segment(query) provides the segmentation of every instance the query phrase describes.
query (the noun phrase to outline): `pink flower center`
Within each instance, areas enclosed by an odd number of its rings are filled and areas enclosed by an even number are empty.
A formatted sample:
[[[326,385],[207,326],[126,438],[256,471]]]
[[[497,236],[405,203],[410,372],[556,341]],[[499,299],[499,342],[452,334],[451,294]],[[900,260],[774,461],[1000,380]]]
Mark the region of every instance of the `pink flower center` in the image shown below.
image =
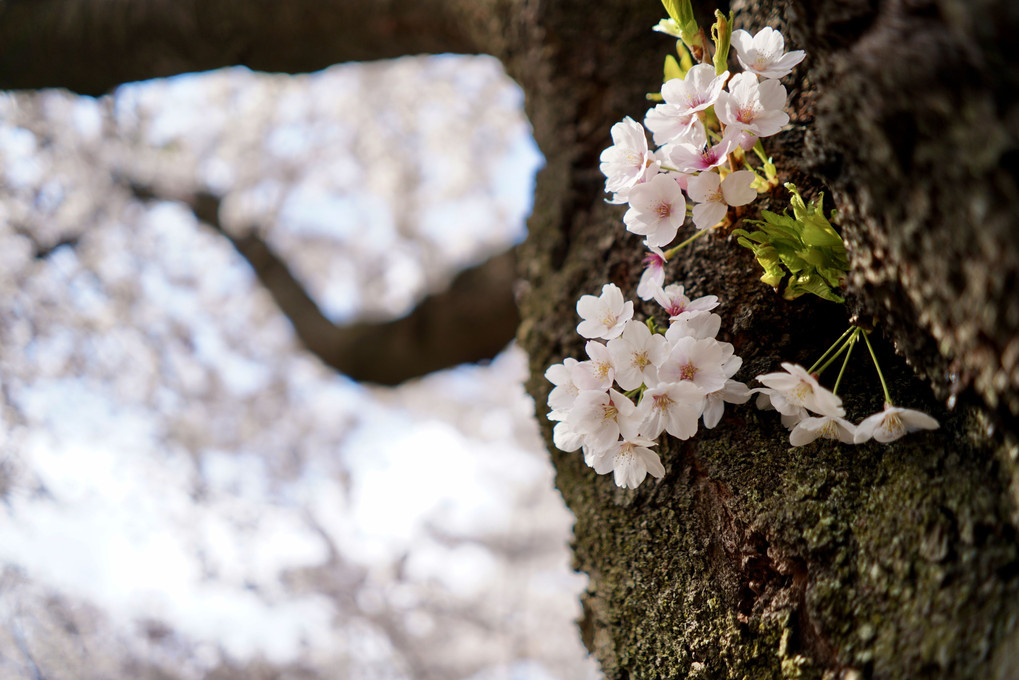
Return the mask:
[[[654,210],[660,219],[667,219],[671,216],[672,210],[672,206],[669,202],[661,201],[654,206]]]
[[[662,394],[660,395],[654,395],[653,400],[653,407],[659,411],[665,411],[675,402],[666,394]]]
[[[698,371],[697,367],[691,363],[686,363],[680,367],[680,380],[688,380],[692,381],[695,377]]]

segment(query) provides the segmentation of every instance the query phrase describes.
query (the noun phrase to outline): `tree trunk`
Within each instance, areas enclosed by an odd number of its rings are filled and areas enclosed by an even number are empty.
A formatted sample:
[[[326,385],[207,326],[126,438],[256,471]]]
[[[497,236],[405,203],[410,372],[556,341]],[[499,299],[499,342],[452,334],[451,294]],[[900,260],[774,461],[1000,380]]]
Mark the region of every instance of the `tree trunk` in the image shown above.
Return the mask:
[[[563,497],[575,514],[575,567],[591,575],[581,632],[609,678],[647,677],[750,678],[1010,678],[1019,676],[1019,548],[1016,537],[1019,478],[1015,440],[1019,304],[1016,294],[1016,70],[1009,66],[1006,43],[1019,23],[1014,4],[947,2],[747,2],[734,5],[741,28],[776,27],[808,55],[798,79],[789,83],[793,128],[768,142],[785,178],[811,191],[827,188],[838,207],[852,262],[848,309],[876,325],[896,402],[936,414],[943,427],[887,446],[819,443],[792,450],[776,415],[746,406],[731,409],[718,428],[660,446],[667,476],[634,491],[621,490],[586,466],[579,453],[552,452]],[[639,119],[647,108],[641,93],[657,90],[661,59],[672,44],[647,32],[662,12],[653,2],[546,8],[546,71],[560,78],[532,78],[509,62],[529,95],[529,112],[549,165],[540,179],[529,239],[520,257],[528,285],[518,338],[531,356],[531,390],[542,416],[549,387],[541,372],[554,361],[583,355],[573,303],[610,281],[634,295],[642,246],[621,225],[622,208],[606,205],[596,162],[612,124],[627,114]],[[747,381],[787,360],[808,364],[846,328],[849,311],[831,303],[782,300],[759,281],[753,258],[722,235],[700,240],[670,267],[670,278],[698,294],[717,294]],[[862,369],[844,388],[847,411],[863,416],[882,407],[877,379]]]
[[[667,475],[630,492],[585,466],[581,455],[551,449],[551,424],[544,420],[547,365],[583,352],[574,306],[578,297],[613,281],[632,297],[641,269],[642,245],[621,227],[622,207],[605,204],[598,158],[614,122],[646,112],[645,92],[657,91],[670,40],[648,30],[664,13],[656,0],[563,1],[509,0],[483,3],[447,2],[453,20],[438,23],[455,49],[487,51],[499,56],[527,93],[527,112],[548,165],[539,175],[529,237],[517,255],[523,283],[518,340],[532,358],[529,390],[536,400],[564,499],[575,514],[575,566],[591,576],[580,631],[609,678],[1013,678],[1019,673],[1019,443],[1019,324],[1017,216],[1019,75],[1006,48],[1019,25],[1019,7],[1005,0],[765,0],[734,3],[740,28],[777,27],[809,57],[788,81],[792,128],[767,141],[784,180],[834,199],[852,260],[848,308],[816,300],[784,301],[763,284],[750,254],[717,232],[697,242],[666,270],[692,293],[719,295],[726,336],[744,360],[743,381],[776,368],[780,360],[808,363],[843,331],[851,312],[874,324],[885,340],[878,348],[897,403],[934,413],[942,427],[886,446],[819,443],[792,449],[775,413],[732,407],[717,428],[659,446]],[[250,61],[265,69],[311,68],[345,56],[338,47],[303,51],[310,29],[291,28],[294,49],[248,59],[249,49],[215,50],[228,28],[194,33],[202,49],[136,63],[119,75],[95,67],[64,72],[31,56],[52,34],[37,32],[5,57],[0,39],[0,87],[66,85],[94,93],[129,78]],[[861,369],[844,386],[846,410],[859,416],[879,409],[883,400],[877,380]],[[247,46],[261,31],[252,12],[234,26]],[[0,6],[0,38],[11,12],[30,11],[33,3],[9,0]],[[753,205],[781,209],[786,199],[781,191]],[[366,22],[367,32],[385,34],[387,23]],[[10,71],[30,62],[32,76]],[[62,6],[67,0],[47,0],[35,6]],[[429,43],[418,36],[408,49]]]

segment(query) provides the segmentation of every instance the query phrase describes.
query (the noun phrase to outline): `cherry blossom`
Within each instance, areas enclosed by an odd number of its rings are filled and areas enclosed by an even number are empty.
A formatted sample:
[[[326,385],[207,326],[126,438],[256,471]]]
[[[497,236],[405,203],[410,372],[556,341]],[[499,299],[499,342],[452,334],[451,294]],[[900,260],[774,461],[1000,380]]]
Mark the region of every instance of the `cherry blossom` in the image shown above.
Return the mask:
[[[734,76],[729,83],[729,90],[720,95],[715,107],[715,112],[721,122],[726,126],[747,132],[757,137],[766,137],[776,134],[789,120],[788,114],[783,110],[786,99],[786,89],[776,80],[766,80],[759,83],[754,73],[744,72]]]
[[[727,343],[721,343],[711,338],[697,339],[690,337],[682,337],[675,342],[669,355],[659,368],[659,380],[663,382],[689,381],[701,388],[706,394],[725,387],[726,379],[721,366],[732,354],[732,346]]]
[[[819,384],[816,378],[810,374],[801,366],[784,361],[781,365],[785,373],[780,372],[758,375],[757,380],[766,386],[767,390],[757,390],[768,395],[771,406],[783,414],[791,416],[800,415],[799,409],[806,409],[822,416],[844,417],[845,413],[840,398]]]
[[[669,163],[681,172],[690,173],[707,171],[722,165],[727,161],[727,155],[737,147],[739,130],[733,127],[733,132],[727,134],[716,144],[712,146],[683,143],[669,145],[668,156]]]
[[[742,365],[742,359],[737,356],[732,356],[722,364],[722,371],[726,379],[725,386],[721,389],[710,393],[705,396],[705,402],[703,414],[703,422],[706,428],[710,429],[715,427],[723,416],[725,403],[742,404],[747,402],[751,395],[749,388],[744,383],[731,379]]]
[[[627,196],[631,208],[625,213],[623,220],[628,231],[645,237],[648,245],[660,247],[667,245],[673,240],[686,218],[686,204],[682,189],[670,174],[659,174],[647,182],[633,187]]]
[[[656,478],[664,477],[665,470],[658,455],[648,448],[655,445],[654,441],[637,436],[621,441],[614,447],[592,452],[584,458],[598,474],[606,474],[612,471],[617,487],[636,489],[649,473]]]
[[[923,429],[928,430],[939,429],[939,422],[929,415],[920,411],[893,406],[886,403],[883,411],[873,414],[861,422],[857,427],[855,437],[855,443],[863,443],[872,438],[880,443],[886,443],[896,440],[907,433]]]
[[[699,64],[691,67],[684,77],[671,79],[664,83],[661,92],[662,97],[666,105],[674,107],[676,112],[680,115],[688,115],[703,111],[714,104],[723,90],[729,75],[728,71],[716,76],[714,66],[710,64]]]
[[[719,305],[717,296],[711,295],[705,296],[692,300],[685,295],[684,285],[672,284],[664,288],[654,292],[654,299],[670,314],[670,321],[676,321],[683,313],[697,311],[710,311]]]
[[[697,229],[707,229],[722,221],[726,216],[729,206],[743,206],[757,198],[757,191],[751,187],[755,177],[753,171],[741,170],[729,174],[723,181],[716,172],[704,172],[688,180],[688,193],[691,199],[697,203],[693,209],[693,221]]]
[[[605,149],[600,156],[600,170],[606,177],[606,191],[616,194],[628,191],[638,183],[646,180],[658,172],[658,164],[648,146],[644,128],[630,117],[612,126],[611,131],[613,145]]]
[[[665,104],[660,104],[648,110],[645,116],[644,125],[651,132],[654,143],[660,146],[668,144],[682,142],[694,144],[703,144],[706,139],[706,134],[704,126],[697,114],[685,114],[679,113],[676,107]]]
[[[670,344],[674,345],[680,337],[691,337],[696,339],[709,338],[715,338],[721,327],[721,316],[708,311],[689,309],[672,318],[670,326],[665,335]]]
[[[658,437],[663,430],[675,437],[684,440],[696,434],[700,417],[704,406],[704,391],[691,381],[662,383],[646,390],[636,410],[641,422],[640,430],[645,436]]]
[[[545,378],[556,386],[551,390],[547,401],[548,405],[553,412],[568,411],[572,406],[579,391],[573,380],[573,370],[579,363],[575,358],[567,358],[560,364],[552,364],[545,372]],[[552,418],[550,413],[550,419],[561,420],[561,418]]]
[[[654,297],[655,292],[663,287],[665,277],[664,266],[667,261],[664,253],[660,248],[653,246],[648,246],[650,253],[643,258],[645,268],[636,290],[638,297],[643,300],[648,300]]]
[[[580,298],[576,306],[577,312],[583,320],[577,327],[578,334],[586,338],[594,338],[611,339],[619,336],[625,323],[633,317],[633,301],[624,301],[621,290],[615,284],[604,284],[601,296],[585,295]]]
[[[797,50],[784,53],[784,39],[781,33],[771,27],[765,27],[752,37],[746,30],[734,30],[731,36],[731,44],[736,52],[739,63],[747,70],[763,78],[781,78],[790,73],[793,67],[800,63],[806,55],[803,50]]]
[[[833,416],[824,416],[822,417],[806,417],[801,420],[793,427],[789,437],[790,445],[795,446],[802,446],[812,442],[820,437],[852,444],[857,433],[857,426],[841,417]]]
[[[605,345],[596,341],[590,341],[584,346],[590,360],[577,363],[571,373],[575,385],[581,390],[597,390],[604,391],[610,388],[615,378],[615,366],[611,355]]]
[[[622,390],[634,390],[646,382],[651,384],[657,380],[657,367],[665,358],[670,350],[664,335],[652,334],[646,325],[636,321],[630,321],[626,325],[620,337],[608,342],[607,348],[615,367],[615,379]]]
[[[584,437],[584,445],[594,450],[604,449],[619,439],[621,434],[626,438],[636,435],[639,422],[635,417],[636,407],[629,399],[614,389],[610,389],[606,392],[590,390],[581,391],[566,420],[574,432]]]

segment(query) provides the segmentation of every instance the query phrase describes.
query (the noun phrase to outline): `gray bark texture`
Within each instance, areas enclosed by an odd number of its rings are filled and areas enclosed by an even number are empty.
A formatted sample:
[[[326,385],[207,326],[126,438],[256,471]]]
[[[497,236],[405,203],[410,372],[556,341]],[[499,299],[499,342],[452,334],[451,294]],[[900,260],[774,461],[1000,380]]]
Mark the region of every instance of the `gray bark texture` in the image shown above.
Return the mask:
[[[718,427],[688,441],[661,444],[665,479],[623,491],[585,466],[580,454],[554,450],[543,406],[550,387],[541,375],[549,364],[583,354],[574,306],[578,297],[612,281],[632,295],[641,271],[642,245],[621,227],[622,208],[605,204],[598,158],[614,121],[646,112],[645,92],[657,91],[670,40],[648,31],[664,13],[655,0],[419,2],[435,13],[414,32],[391,34],[418,51],[431,24],[451,50],[492,52],[527,92],[526,109],[547,163],[539,178],[528,240],[518,251],[520,324],[517,337],[532,361],[528,388],[536,401],[564,499],[577,517],[573,544],[576,568],[590,575],[580,633],[609,678],[1019,678],[1019,279],[1019,94],[1019,71],[1010,48],[1019,26],[1019,6],[1008,0],[745,0],[733,3],[739,28],[777,27],[809,57],[786,83],[792,115],[790,128],[767,142],[783,178],[837,206],[852,265],[845,307],[817,300],[784,301],[761,282],[751,255],[720,232],[698,241],[668,267],[669,277],[695,294],[718,294],[725,338],[745,360],[740,380],[775,369],[782,360],[808,364],[843,331],[851,314],[876,327],[879,352],[897,404],[931,412],[942,428],[884,445],[847,446],[823,442],[792,449],[775,413],[731,407]],[[87,92],[105,91],[122,80],[238,63],[274,70],[313,68],[348,56],[333,43],[308,47],[324,25],[346,28],[343,2],[291,2],[280,56],[256,50],[260,13],[283,3],[197,2],[227,23],[188,34],[189,19],[172,25],[191,38],[164,60],[123,42],[115,71],[76,55],[66,68],[32,54],[62,55],[64,48],[33,8],[90,7],[97,23],[122,4],[134,7],[115,27],[165,3],[79,0],[8,0],[0,5],[0,87],[66,86]],[[881,408],[881,388],[867,368],[849,376],[842,389],[849,414],[859,417]],[[754,205],[780,210],[788,201],[780,188]],[[368,37],[393,23],[365,21]],[[32,25],[33,41],[8,37]],[[298,25],[311,12],[311,29]]]

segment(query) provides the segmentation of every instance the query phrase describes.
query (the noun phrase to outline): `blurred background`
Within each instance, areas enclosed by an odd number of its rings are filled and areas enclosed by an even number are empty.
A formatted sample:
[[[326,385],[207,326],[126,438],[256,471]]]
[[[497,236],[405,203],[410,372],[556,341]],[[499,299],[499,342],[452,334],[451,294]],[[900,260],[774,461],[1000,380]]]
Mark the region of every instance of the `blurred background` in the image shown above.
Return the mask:
[[[572,520],[559,495],[522,381],[527,361],[512,345],[486,365],[463,365],[389,388],[361,385],[331,370],[301,346],[290,324],[229,239],[254,229],[336,324],[400,317],[458,273],[522,241],[539,155],[522,112],[522,94],[492,58],[438,56],[336,67],[308,76],[276,76],[235,69],[130,85],[98,100],[55,91],[0,96],[0,678],[596,678],[575,626],[585,578],[571,571],[568,547]],[[176,197],[197,192],[221,196],[218,232]]]

